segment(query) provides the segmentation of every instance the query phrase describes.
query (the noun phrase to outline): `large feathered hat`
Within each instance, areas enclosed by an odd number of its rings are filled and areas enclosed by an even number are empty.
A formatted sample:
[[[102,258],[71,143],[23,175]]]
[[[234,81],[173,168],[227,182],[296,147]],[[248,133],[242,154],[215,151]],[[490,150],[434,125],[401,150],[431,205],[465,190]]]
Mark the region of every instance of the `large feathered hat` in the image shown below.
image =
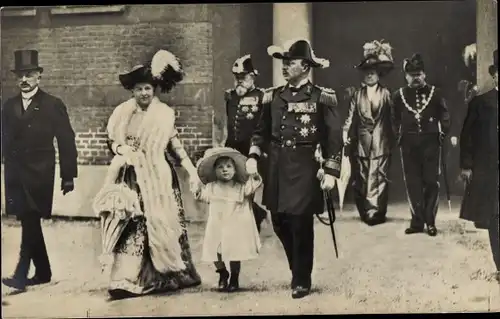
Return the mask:
[[[251,56],[252,55],[248,54],[246,55],[241,57],[236,60],[233,65],[232,69],[232,73],[235,74],[245,74],[252,73],[256,75],[259,75],[258,70],[255,69],[252,62]]]
[[[159,86],[162,92],[168,92],[178,83],[183,80],[184,74],[181,63],[177,57],[167,50],[159,50],[153,57],[150,63],[143,65],[137,65],[130,71],[119,75],[119,79],[123,87],[128,90],[132,90],[137,83],[149,83],[156,86]]]
[[[392,55],[392,48],[389,43],[385,43],[384,40],[379,41],[375,40],[364,44],[363,49],[364,51],[363,56],[363,60],[356,67],[361,70],[368,69],[376,69],[380,75],[385,75],[391,71],[394,67],[394,63]]]
[[[275,58],[284,60],[297,59],[302,59],[306,60],[310,63],[312,67],[328,68],[330,64],[328,60],[321,58],[316,57],[312,48],[308,40],[301,39],[297,40],[294,40],[286,42],[283,48],[275,45],[268,47],[267,51],[269,55]]]
[[[492,65],[490,65],[488,70],[490,74],[490,75],[494,76],[493,75],[498,69],[498,50],[496,49],[493,53],[493,60],[494,60]]]
[[[423,71],[425,70],[424,65],[423,59],[419,53],[415,53],[410,59],[404,59],[403,64],[403,69],[406,73]]]
[[[467,67],[470,67],[474,65],[477,61],[477,48],[476,43],[474,43],[469,45],[468,45],[464,48],[463,55],[464,62]]]
[[[203,158],[198,161],[197,166],[197,170],[200,180],[205,184],[212,182],[216,180],[215,165],[216,162],[219,158],[224,157],[230,158],[234,161],[236,178],[239,182],[244,182],[248,179],[248,175],[245,164],[246,164],[247,157],[236,150],[232,148],[224,147],[217,147],[206,150]]]

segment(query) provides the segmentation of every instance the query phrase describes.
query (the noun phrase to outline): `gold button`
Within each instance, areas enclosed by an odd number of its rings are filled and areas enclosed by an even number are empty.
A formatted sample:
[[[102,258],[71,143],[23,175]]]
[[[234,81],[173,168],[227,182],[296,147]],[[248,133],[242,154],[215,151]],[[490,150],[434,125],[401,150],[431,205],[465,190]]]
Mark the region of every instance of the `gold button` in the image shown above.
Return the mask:
[[[286,141],[286,146],[291,146],[292,144],[293,143],[289,140]]]

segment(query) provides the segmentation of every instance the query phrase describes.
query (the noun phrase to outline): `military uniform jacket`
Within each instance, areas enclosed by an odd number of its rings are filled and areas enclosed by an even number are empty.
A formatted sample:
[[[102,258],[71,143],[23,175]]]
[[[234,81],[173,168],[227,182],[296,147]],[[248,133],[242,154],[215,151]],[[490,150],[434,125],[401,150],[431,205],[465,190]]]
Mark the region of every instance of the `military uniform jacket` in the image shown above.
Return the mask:
[[[416,89],[416,88],[405,87],[398,90],[393,94],[393,116],[394,129],[398,137],[404,139],[404,134],[437,134],[442,133],[447,135],[450,128],[450,116],[446,102],[442,95],[441,90],[432,85],[425,85],[424,87]]]
[[[252,138],[251,154],[260,154],[263,147],[268,143],[268,161],[266,184],[264,185],[263,202],[271,212],[281,212],[293,214],[314,213],[321,213],[323,209],[323,199],[319,181],[316,176],[320,167],[314,156],[317,144],[321,146],[325,163],[325,173],[339,177],[342,145],[341,124],[337,109],[337,99],[334,91],[321,88],[308,82],[294,95],[288,85],[269,89],[265,93],[263,99],[263,110],[256,130]]]
[[[71,126],[66,107],[60,99],[39,89],[33,97],[31,102],[26,111],[23,111],[22,98],[20,94],[6,101],[2,109],[2,138],[3,154],[5,162],[5,184],[6,210],[7,214],[21,216],[26,213],[35,214],[43,218],[51,217],[55,172],[55,158],[54,137],[56,138],[59,152],[60,177],[64,180],[71,180],[77,176],[77,151],[75,141],[75,134]]]
[[[226,109],[227,117],[227,135],[226,146],[231,147],[236,149],[245,155],[247,155],[250,147],[250,140],[259,120],[262,109],[262,100],[264,93],[263,89],[255,88],[242,97],[237,95],[235,89],[230,89],[225,92]]]

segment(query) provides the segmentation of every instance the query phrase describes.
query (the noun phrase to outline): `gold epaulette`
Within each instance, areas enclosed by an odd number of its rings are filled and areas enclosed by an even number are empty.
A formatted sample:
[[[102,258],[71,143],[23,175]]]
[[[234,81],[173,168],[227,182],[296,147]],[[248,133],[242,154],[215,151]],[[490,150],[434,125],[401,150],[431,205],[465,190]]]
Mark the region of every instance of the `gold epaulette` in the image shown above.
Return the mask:
[[[272,102],[273,98],[274,91],[278,88],[280,87],[278,86],[274,86],[276,87],[266,88],[268,89],[263,89],[264,95],[263,94],[262,104],[267,104]]]
[[[231,97],[231,92],[232,94],[233,89],[229,89],[225,91],[224,95],[224,99],[227,101],[229,101]]]
[[[333,89],[317,86],[321,91],[319,99],[319,103],[324,104],[330,106],[337,106],[338,103],[336,94],[334,90]]]

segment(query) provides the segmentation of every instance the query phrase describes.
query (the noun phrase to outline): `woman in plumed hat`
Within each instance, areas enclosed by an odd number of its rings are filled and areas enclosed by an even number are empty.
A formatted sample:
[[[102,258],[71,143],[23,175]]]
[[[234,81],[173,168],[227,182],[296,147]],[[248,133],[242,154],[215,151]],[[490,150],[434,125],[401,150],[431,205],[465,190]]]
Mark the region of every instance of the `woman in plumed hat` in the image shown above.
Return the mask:
[[[116,201],[109,198],[113,192],[109,186],[124,183],[129,192],[123,192],[126,202],[131,191],[136,191],[141,213],[133,212],[138,218],[130,218],[124,229],[119,229],[115,232],[121,233],[113,249],[110,281],[108,290],[112,298],[119,298],[142,295],[160,291],[177,289],[200,284],[201,280],[193,264],[186,232],[184,211],[178,179],[173,166],[166,156],[166,151],[187,170],[193,183],[199,182],[196,170],[183,147],[179,139],[175,124],[175,111],[156,97],[156,91],[169,92],[184,77],[180,61],[170,51],[160,50],[154,56],[149,64],[136,66],[129,73],[119,75],[119,79],[124,88],[133,92],[133,97],[116,107],[109,120],[107,127],[109,141],[114,157],[109,167],[105,185],[94,201],[94,209],[98,215],[115,209]]]
[[[350,144],[353,166],[355,200],[359,214],[363,221],[369,225],[375,225],[385,222],[388,202],[388,173],[392,146],[394,142],[394,136],[391,121],[391,95],[388,89],[379,83],[380,78],[388,74],[393,69],[393,59],[391,53],[391,45],[379,41],[374,41],[363,45],[364,53],[362,61],[355,67],[362,73],[362,86],[352,95],[348,116],[344,125],[344,143]]]

